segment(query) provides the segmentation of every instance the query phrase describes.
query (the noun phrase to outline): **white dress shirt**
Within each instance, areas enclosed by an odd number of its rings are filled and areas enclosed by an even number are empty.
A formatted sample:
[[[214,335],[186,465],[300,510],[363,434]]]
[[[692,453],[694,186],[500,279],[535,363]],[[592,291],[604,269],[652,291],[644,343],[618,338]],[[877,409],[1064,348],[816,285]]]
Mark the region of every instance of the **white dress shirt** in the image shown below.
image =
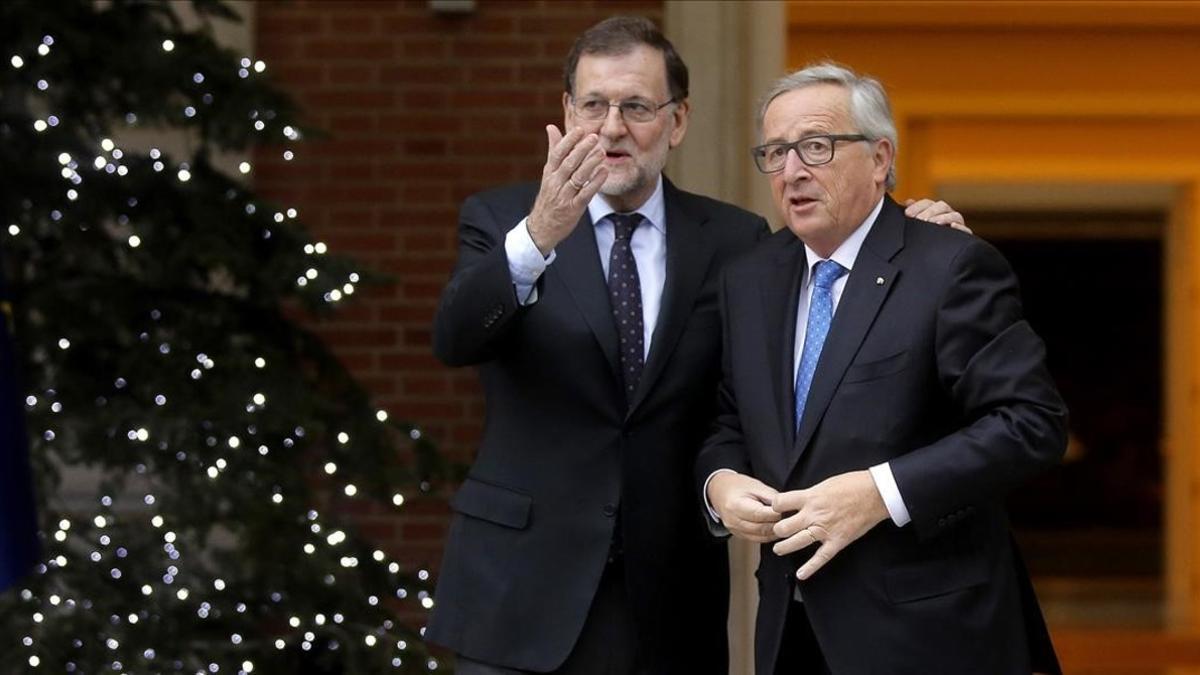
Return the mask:
[[[832,289],[834,316],[860,249],[882,208],[883,202],[882,197],[859,227],[828,257],[849,271],[834,282]],[[792,383],[796,380],[806,335],[808,310],[812,294],[815,265],[824,260],[806,245],[805,249],[808,272],[799,296],[794,351]],[[912,520],[900,493],[888,462],[868,468],[892,520],[898,526],[904,526]],[[714,521],[720,523],[720,519],[708,500],[707,491],[708,484],[717,473],[732,470],[722,469],[710,474],[704,486],[704,501]]]
[[[666,231],[663,180],[660,174],[654,191],[645,203],[634,210],[647,220],[632,233],[630,242],[639,277],[643,310],[644,358],[648,358],[652,338],[661,305],[666,273]],[[505,249],[517,299],[521,305],[534,304],[538,298],[535,285],[539,277],[556,258],[555,251],[543,257],[529,234],[527,216],[506,234]],[[615,227],[606,217],[614,211],[602,194],[596,194],[588,204],[588,211],[594,226],[596,242],[605,279],[607,279],[611,251],[615,237]]]

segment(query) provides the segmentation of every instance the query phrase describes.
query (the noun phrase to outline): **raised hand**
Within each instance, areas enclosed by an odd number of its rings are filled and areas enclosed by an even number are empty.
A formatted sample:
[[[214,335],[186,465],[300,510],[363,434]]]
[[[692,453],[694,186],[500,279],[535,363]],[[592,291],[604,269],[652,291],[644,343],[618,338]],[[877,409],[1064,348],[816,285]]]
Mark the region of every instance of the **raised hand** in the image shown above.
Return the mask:
[[[581,128],[572,129],[564,136],[554,124],[546,127],[548,141],[547,159],[543,170],[540,188],[527,222],[528,231],[533,241],[543,255],[547,255],[573,231],[589,201],[601,188],[607,177],[608,171],[603,165],[605,154],[599,143],[599,137],[594,133],[585,134]]]

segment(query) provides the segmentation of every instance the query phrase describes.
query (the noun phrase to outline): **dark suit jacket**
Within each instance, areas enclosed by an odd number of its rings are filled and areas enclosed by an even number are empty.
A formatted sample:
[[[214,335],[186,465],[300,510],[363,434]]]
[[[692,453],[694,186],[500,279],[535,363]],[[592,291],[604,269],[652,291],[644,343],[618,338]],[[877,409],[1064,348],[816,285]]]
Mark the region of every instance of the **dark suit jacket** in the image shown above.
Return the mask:
[[[667,264],[662,306],[639,388],[628,411],[622,391],[615,330],[593,227],[586,212],[576,230],[556,248],[557,257],[537,283],[539,300],[524,308],[516,301],[503,243],[505,234],[530,212],[538,185],[531,184],[497,189],[468,198],[460,211],[460,259],[440,302],[435,325],[434,352],[448,365],[478,365],[486,399],[486,417],[478,457],[452,503],[454,510],[427,638],[476,660],[525,670],[548,671],[563,663],[578,637],[607,559],[615,523],[621,522],[626,574],[641,649],[656,673],[722,673],[726,672],[727,554],[724,544],[708,536],[690,475],[714,413],[721,338],[717,307],[717,274],[728,259],[749,249],[766,231],[765,220],[731,205],[683,192],[664,182]]]
[[[793,354],[798,294],[808,267],[802,242],[786,229],[770,237],[745,258],[730,265],[720,288],[725,350],[717,429],[707,442],[696,467],[700,482],[719,467],[751,474],[780,491],[807,488],[831,476],[889,462],[913,522],[899,529],[888,519],[851,544],[801,586],[804,605],[831,670],[839,675],[913,673],[1029,675],[1033,666],[1058,671],[1045,627],[1011,540],[1001,500],[1012,487],[1058,461],[1065,449],[1065,408],[1044,366],[1044,346],[1022,316],[1016,279],[1003,257],[982,239],[909,218],[888,198],[864,243],[846,283],[816,371],[798,434],[794,428]],[[758,577],[761,594],[756,637],[757,672],[772,675],[797,568],[815,547],[783,558],[764,545]]]

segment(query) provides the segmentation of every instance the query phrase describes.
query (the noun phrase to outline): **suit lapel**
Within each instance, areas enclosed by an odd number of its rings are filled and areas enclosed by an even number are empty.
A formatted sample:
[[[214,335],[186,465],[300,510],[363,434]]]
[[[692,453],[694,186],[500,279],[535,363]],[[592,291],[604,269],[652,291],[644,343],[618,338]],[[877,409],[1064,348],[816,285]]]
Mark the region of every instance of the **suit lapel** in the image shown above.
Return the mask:
[[[765,336],[767,361],[777,409],[775,416],[779,423],[780,448],[791,448],[795,438],[793,364],[797,314],[797,302],[807,268],[804,246],[791,232],[786,230],[774,235],[781,242],[773,264],[762,276],[761,294],[766,322],[763,331]],[[786,476],[787,456],[784,452],[767,453],[773,472],[782,479]]]
[[[707,214],[698,214],[688,208],[687,197],[664,178],[664,204],[666,224],[666,270],[662,300],[644,370],[629,410],[631,415],[644,400],[661,374],[686,324],[703,283],[713,252],[703,239],[702,225],[707,219]]]
[[[900,270],[889,262],[903,245],[904,214],[889,197],[885,197],[884,207],[863,244],[838,304],[809,392],[804,413],[785,475],[789,475],[806,449],[846,370],[870,329],[884,301],[897,281]]]
[[[586,210],[573,232],[556,247],[556,262],[547,269],[558,275],[567,288],[595,337],[609,364],[613,377],[619,377],[618,343],[607,286],[599,256],[594,226]]]

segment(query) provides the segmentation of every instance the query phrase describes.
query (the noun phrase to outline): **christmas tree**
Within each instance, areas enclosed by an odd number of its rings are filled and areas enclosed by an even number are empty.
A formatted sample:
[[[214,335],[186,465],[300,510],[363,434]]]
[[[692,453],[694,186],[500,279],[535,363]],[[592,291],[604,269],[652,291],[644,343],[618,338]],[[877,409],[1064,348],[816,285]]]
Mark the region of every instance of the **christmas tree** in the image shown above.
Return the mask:
[[[239,19],[227,6],[211,0],[187,2],[188,23],[179,18],[179,3],[77,0],[0,2],[0,254],[8,284],[40,510],[42,563],[0,598],[0,672],[275,673],[429,672],[439,666],[420,646],[420,618],[431,605],[425,570],[409,570],[355,535],[348,502],[383,499],[392,509],[424,490],[437,463],[432,449],[414,426],[391,421],[307,327],[346,302],[360,285],[380,280],[308,237],[295,210],[265,202],[252,191],[251,149],[264,145],[290,159],[305,131],[289,98],[270,84],[266,64],[222,47],[213,39],[214,24]],[[82,487],[76,477],[80,466],[95,480]]]

